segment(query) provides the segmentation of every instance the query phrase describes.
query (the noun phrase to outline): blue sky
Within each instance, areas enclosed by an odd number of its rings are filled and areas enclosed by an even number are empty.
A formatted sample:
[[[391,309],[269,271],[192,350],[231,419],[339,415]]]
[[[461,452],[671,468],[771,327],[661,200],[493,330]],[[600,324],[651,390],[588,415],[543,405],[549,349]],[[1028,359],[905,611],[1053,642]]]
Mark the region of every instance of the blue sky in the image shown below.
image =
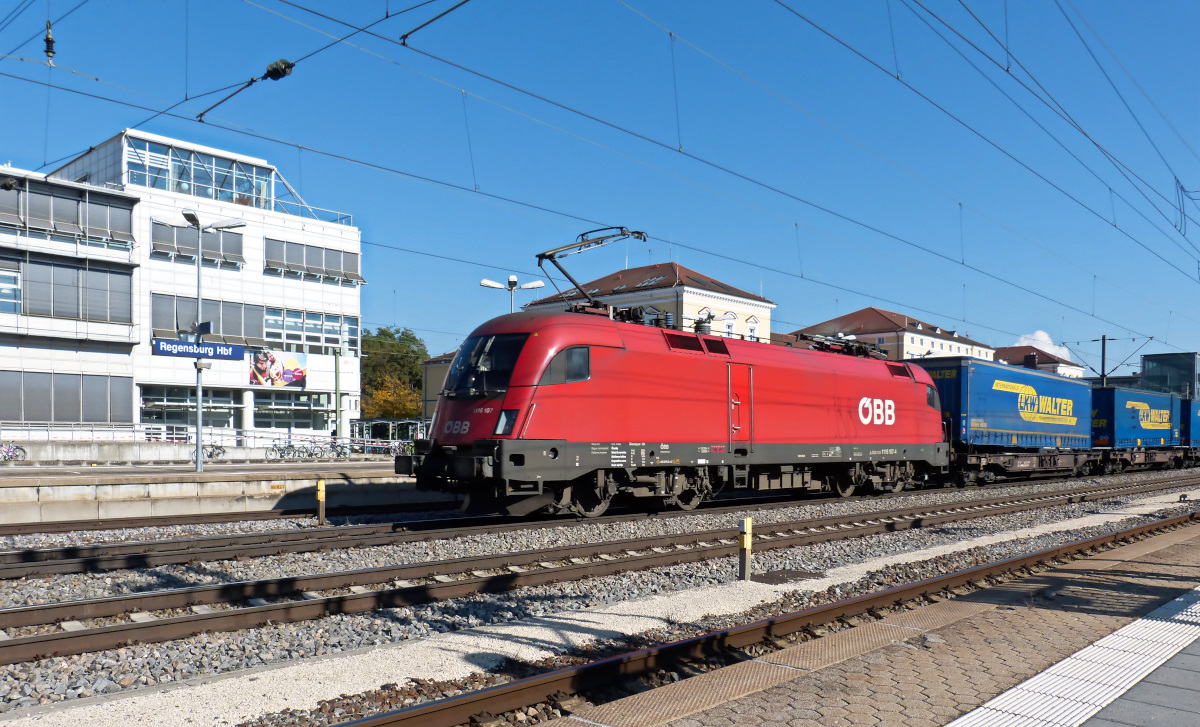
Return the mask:
[[[906,312],[999,347],[1042,330],[1057,344],[1110,336],[1110,367],[1154,337],[1140,352],[1200,350],[1200,206],[1186,199],[1181,222],[1175,178],[1188,190],[1200,190],[1197,92],[1186,82],[1194,60],[1200,5],[1176,0],[1141,4],[1092,0],[807,0],[716,2],[697,0],[474,0],[398,44],[399,37],[454,4],[442,0],[399,14],[418,0],[335,2],[260,0],[0,0],[0,52],[41,61],[44,20],[70,14],[54,25],[57,69],[5,57],[0,63],[0,88],[6,101],[0,159],[31,170],[72,155],[186,98],[192,98],[139,128],[269,159],[313,206],[350,212],[363,234],[364,322],[414,327],[435,353],[452,349],[477,323],[507,310],[506,294],[478,287],[479,278],[534,277],[537,252],[565,244],[592,227],[618,224],[648,232],[650,242],[615,245],[569,259],[574,273],[586,280],[629,265],[674,260],[775,300],[774,330],[789,331],[868,305]],[[300,59],[352,30],[334,18],[381,35],[360,34],[298,63],[291,77],[257,84],[211,112],[205,125],[193,118],[222,95],[201,95],[259,75],[276,58]],[[1099,343],[1070,344],[1076,358],[1098,367]]]

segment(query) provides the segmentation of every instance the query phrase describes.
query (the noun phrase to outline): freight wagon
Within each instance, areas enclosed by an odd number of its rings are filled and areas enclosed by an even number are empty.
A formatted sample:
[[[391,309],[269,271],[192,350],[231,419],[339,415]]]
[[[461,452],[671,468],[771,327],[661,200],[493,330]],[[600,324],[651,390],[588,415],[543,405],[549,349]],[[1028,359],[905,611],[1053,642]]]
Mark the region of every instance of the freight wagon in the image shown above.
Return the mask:
[[[1118,472],[1128,468],[1154,465],[1171,467],[1183,466],[1188,458],[1181,448],[1181,403],[1178,397],[1168,394],[1115,387],[1096,387],[1092,393],[1092,417],[1093,445],[1102,455],[1102,469],[1106,472]]]
[[[1197,466],[1200,462],[1200,401],[1184,398],[1181,402],[1180,418],[1181,426],[1181,443],[1185,450],[1184,462],[1185,466]]]
[[[1019,476],[1056,473],[1081,474],[1092,469],[1097,456],[1092,453],[1091,388],[1087,382],[1031,369],[1000,364],[970,357],[946,357],[921,360],[920,364],[934,380],[941,398],[943,419],[952,448],[951,463],[960,484],[993,480],[998,476]]]

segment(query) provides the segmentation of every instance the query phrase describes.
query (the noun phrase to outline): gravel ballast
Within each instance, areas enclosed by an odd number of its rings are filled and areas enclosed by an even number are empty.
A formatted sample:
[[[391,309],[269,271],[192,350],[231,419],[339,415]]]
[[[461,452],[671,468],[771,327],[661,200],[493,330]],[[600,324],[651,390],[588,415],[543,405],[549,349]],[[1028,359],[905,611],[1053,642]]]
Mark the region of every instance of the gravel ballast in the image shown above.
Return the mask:
[[[1060,481],[1006,487],[928,490],[890,499],[824,500],[789,507],[718,514],[698,513],[692,516],[668,518],[644,518],[617,523],[565,525],[561,527],[514,531],[423,542],[277,555],[243,560],[213,561],[111,572],[41,576],[7,582],[0,592],[0,609],[156,590],[305,575],[524,551],[571,544],[612,541],[629,538],[690,533],[736,526],[743,516],[752,516],[758,524],[821,518],[918,506],[934,506],[987,498],[1058,491],[1065,487]],[[1145,474],[1078,480],[1078,488],[1101,484],[1136,483],[1150,478]]]
[[[0,669],[0,712],[223,673],[377,645],[419,641],[440,633],[547,618],[582,609],[641,601],[651,596],[729,587],[736,576],[736,559],[725,559],[525,589],[355,616],[334,616],[312,622],[275,625],[243,632],[204,635],[177,641],[9,666]],[[1019,555],[1150,520],[1150,515],[1112,517],[1120,522],[1074,527],[1065,520],[1120,509],[1120,501],[1105,501],[974,520],[963,523],[755,554],[755,572],[794,569],[829,573],[836,582],[810,581],[770,589],[757,583],[760,603],[750,602],[731,613],[759,607],[793,610],[826,600],[832,600],[987,561]],[[977,538],[991,538],[1023,528],[1049,529],[1029,537],[1003,540],[962,553],[962,544]],[[552,652],[568,650],[587,638],[563,638],[557,644],[539,644]],[[856,567],[883,558],[888,565],[867,573],[855,573]],[[383,680],[359,684],[356,691],[378,686]],[[930,559],[925,550],[936,548],[947,551]],[[1168,512],[1180,509],[1159,504],[1153,508]],[[594,638],[604,638],[602,629],[595,629]],[[830,503],[847,507],[861,503]]]

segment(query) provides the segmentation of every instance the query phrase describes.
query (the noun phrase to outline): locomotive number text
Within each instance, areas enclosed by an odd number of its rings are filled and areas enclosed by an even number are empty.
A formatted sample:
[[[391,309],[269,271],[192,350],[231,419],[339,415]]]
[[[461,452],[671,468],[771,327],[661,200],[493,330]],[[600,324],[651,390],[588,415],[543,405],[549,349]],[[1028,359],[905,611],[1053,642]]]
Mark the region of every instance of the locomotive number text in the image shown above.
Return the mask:
[[[895,424],[895,405],[893,400],[874,399],[869,397],[864,397],[859,401],[858,414],[861,424],[891,425]]]
[[[456,420],[447,422],[444,427],[444,433],[449,434],[464,434],[468,433],[470,425],[470,421],[462,421]]]

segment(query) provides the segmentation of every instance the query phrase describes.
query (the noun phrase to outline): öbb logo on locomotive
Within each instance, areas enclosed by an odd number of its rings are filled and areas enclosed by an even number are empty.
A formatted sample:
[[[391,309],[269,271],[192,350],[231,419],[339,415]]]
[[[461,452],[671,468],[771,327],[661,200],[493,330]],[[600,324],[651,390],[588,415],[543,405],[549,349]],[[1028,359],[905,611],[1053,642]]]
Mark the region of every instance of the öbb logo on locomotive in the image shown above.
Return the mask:
[[[895,404],[893,400],[864,397],[859,401],[858,416],[863,425],[872,424],[890,426],[895,423]]]
[[[1018,394],[1017,405],[1021,418],[1025,421],[1072,426],[1076,425],[1077,419],[1073,414],[1074,402],[1068,398],[1040,396],[1032,386],[996,380],[993,385],[994,390],[1011,392]]]
[[[470,427],[470,421],[458,420],[448,421],[444,427],[444,433],[449,434],[468,434]]]

